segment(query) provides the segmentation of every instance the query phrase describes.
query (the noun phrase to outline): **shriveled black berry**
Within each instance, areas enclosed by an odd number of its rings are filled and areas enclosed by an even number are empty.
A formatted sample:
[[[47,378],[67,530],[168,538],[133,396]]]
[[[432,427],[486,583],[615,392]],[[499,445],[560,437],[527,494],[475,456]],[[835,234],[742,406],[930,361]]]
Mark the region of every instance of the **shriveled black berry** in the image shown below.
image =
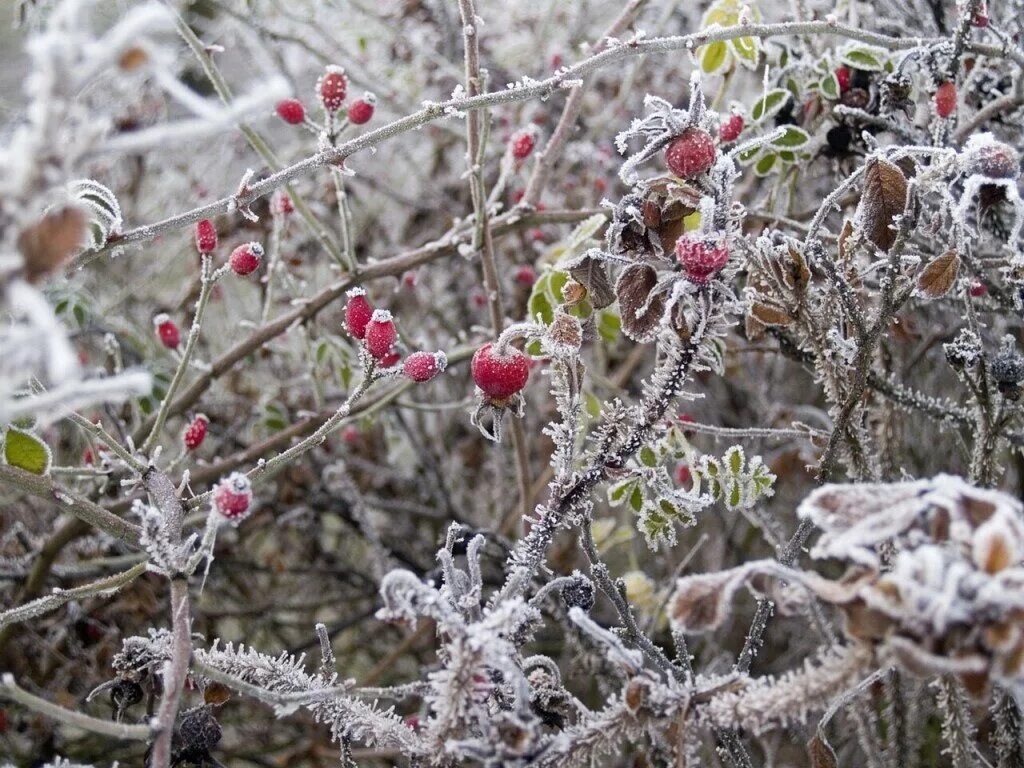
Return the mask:
[[[143,697],[143,689],[137,682],[124,678],[120,678],[113,686],[110,690],[110,699],[112,704],[119,713],[133,706],[141,701]]]
[[[593,583],[584,576],[580,575],[561,587],[561,596],[567,607],[578,607],[587,613],[593,608],[595,601],[595,593]]]
[[[1024,357],[1009,349],[1003,349],[995,356],[990,365],[990,371],[997,384],[1017,384],[1024,380]]]
[[[794,101],[792,97],[788,97],[786,102],[780,110],[774,115],[774,122],[776,126],[795,125],[797,122],[794,112]]]
[[[200,706],[184,713],[179,722],[177,736],[175,740],[175,754],[179,760],[193,762],[205,760],[211,751],[219,742],[222,736],[222,730],[209,706]]]

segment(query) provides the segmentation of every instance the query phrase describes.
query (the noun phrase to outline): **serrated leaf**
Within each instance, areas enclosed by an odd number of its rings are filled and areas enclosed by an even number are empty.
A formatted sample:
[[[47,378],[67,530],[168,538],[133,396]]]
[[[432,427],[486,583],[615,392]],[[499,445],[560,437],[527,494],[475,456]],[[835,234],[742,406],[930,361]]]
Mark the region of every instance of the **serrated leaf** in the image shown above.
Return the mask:
[[[529,298],[528,303],[528,315],[531,320],[539,320],[546,325],[551,323],[554,317],[554,310],[545,291],[534,291]]]
[[[587,243],[604,225],[607,221],[607,217],[601,214],[596,214],[589,217],[575,227],[568,237],[568,247],[575,250]]]
[[[37,475],[45,475],[49,471],[51,460],[50,450],[42,440],[32,433],[9,426],[5,434],[4,445],[4,459],[7,464],[27,471]]]
[[[902,215],[906,207],[908,196],[908,188],[907,179],[899,167],[883,159],[874,158],[869,161],[865,175],[864,190],[858,208],[858,216],[867,237],[881,250],[888,251],[896,240],[896,233],[891,226],[895,216]]]
[[[751,115],[754,122],[759,122],[772,116],[779,112],[791,97],[790,92],[785,89],[777,88],[771,90],[755,103],[751,111]]]
[[[725,453],[725,461],[730,473],[734,475],[738,475],[743,471],[744,457],[742,449],[737,446],[733,446]]]
[[[883,69],[887,56],[883,49],[869,46],[856,46],[840,52],[839,57],[844,64],[857,69],[872,71],[879,71]]]
[[[698,58],[702,71],[708,74],[712,74],[722,69],[728,59],[729,48],[724,41],[716,41],[700,48],[697,53]]]
[[[917,285],[918,289],[922,294],[931,299],[939,298],[947,294],[955,283],[958,273],[960,260],[956,251],[950,250],[928,263],[918,276]]]
[[[597,259],[584,255],[565,265],[573,279],[577,281],[587,289],[588,296],[594,307],[601,309],[608,306],[614,302],[615,296],[605,265]]]

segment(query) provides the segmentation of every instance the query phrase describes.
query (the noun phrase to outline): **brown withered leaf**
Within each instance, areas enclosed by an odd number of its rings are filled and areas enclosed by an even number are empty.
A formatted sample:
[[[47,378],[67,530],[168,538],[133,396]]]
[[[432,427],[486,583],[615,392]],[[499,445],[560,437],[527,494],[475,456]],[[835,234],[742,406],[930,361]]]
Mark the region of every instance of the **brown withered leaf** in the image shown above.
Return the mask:
[[[587,255],[583,255],[573,260],[566,266],[571,276],[578,282],[586,287],[590,301],[595,309],[602,309],[610,305],[615,299],[615,294],[612,288],[605,266],[598,260]]]
[[[846,261],[850,255],[847,245],[849,237],[853,234],[853,223],[848,219],[846,219],[838,238],[838,253],[840,261]]]
[[[226,686],[217,682],[209,682],[203,692],[204,702],[209,705],[219,706],[227,702],[231,697],[230,689]]]
[[[17,244],[24,258],[26,278],[31,282],[35,282],[54,271],[81,248],[85,240],[87,221],[86,215],[79,207],[70,205],[46,213],[40,220],[26,228],[19,234]]]
[[[654,337],[665,309],[664,295],[660,294],[651,297],[651,293],[657,282],[657,274],[653,268],[645,264],[633,264],[624,269],[617,282],[615,292],[619,300],[622,329],[629,338],[640,343],[651,341]]]
[[[692,575],[678,579],[668,607],[668,613],[675,627],[686,633],[701,633],[719,628],[729,616],[733,596],[742,585],[747,574],[744,569],[739,568],[729,571]]]
[[[763,339],[766,335],[766,329],[764,325],[754,317],[752,313],[748,312],[745,317],[745,336],[748,341],[754,342]]]
[[[667,256],[671,258],[677,241],[685,232],[685,223],[684,218],[679,218],[675,219],[663,219],[657,231],[663,251]]]
[[[819,734],[815,734],[807,743],[807,749],[812,768],[838,768],[838,763],[836,755],[834,751],[827,741]]]
[[[763,326],[786,326],[792,323],[793,319],[790,314],[779,308],[771,305],[759,302],[753,302],[751,309],[751,313]]]
[[[789,276],[793,286],[798,293],[803,293],[809,284],[811,277],[811,273],[803,254],[791,247],[787,250],[789,258],[787,263]]]
[[[885,160],[875,158],[869,161],[865,175],[865,184],[858,211],[866,236],[881,250],[888,251],[896,240],[896,231],[891,227],[894,217],[902,214],[906,207],[908,196],[908,188],[907,179],[899,167]]]
[[[939,298],[947,294],[955,283],[958,274],[960,260],[956,251],[950,250],[928,263],[918,276],[917,285],[919,291],[928,298],[933,299]]]

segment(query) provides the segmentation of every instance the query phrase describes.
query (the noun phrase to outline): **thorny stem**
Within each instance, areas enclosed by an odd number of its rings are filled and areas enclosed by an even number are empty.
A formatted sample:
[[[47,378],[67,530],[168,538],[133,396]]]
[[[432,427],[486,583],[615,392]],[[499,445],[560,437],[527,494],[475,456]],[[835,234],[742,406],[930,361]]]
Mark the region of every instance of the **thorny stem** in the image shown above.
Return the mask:
[[[132,229],[113,237],[100,249],[84,252],[71,261],[70,269],[80,269],[112,248],[149,240],[167,231],[246,205],[301,176],[316,169],[336,162],[400,134],[413,130],[453,112],[487,109],[495,106],[547,96],[584,76],[632,57],[669,53],[680,50],[690,50],[709,43],[745,37],[764,39],[802,34],[829,35],[876,45],[890,51],[904,50],[941,43],[944,39],[901,38],[875,33],[828,21],[741,25],[704,31],[687,35],[631,41],[600,52],[541,81],[519,88],[483,93],[477,96],[432,103],[413,113],[372,131],[361,134],[337,147],[326,149],[282,169],[251,185],[240,195],[232,195],[157,222]],[[964,43],[966,51],[996,58],[1009,58],[1024,67],[1024,53],[1016,48],[968,42]]]
[[[230,267],[224,266],[214,272],[211,256],[204,254],[202,258],[200,294],[197,300],[195,313],[181,358],[164,397],[161,402],[149,433],[141,447],[142,454],[148,454],[153,447],[169,414],[173,399],[186,374],[200,334],[203,319],[214,285]]]

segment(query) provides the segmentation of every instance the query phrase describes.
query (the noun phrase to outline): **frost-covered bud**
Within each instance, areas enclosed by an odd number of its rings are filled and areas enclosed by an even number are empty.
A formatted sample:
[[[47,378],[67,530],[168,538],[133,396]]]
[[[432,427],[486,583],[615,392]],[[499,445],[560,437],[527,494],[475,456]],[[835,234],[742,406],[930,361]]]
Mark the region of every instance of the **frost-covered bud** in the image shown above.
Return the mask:
[[[972,367],[978,360],[981,354],[981,345],[977,335],[964,328],[953,341],[943,345],[944,352],[948,363],[956,370]]]
[[[1014,148],[993,138],[990,133],[983,133],[971,137],[963,151],[963,157],[967,173],[971,175],[978,175],[993,179],[1013,179],[1020,175],[1020,156]]]
[[[556,313],[552,322],[547,331],[546,338],[546,346],[550,348],[552,354],[563,357],[575,354],[580,350],[583,338],[583,331],[579,320],[575,317],[560,309]]]
[[[204,414],[198,414],[185,430],[183,434],[183,441],[184,445],[187,450],[195,450],[200,447],[206,436],[208,429],[209,420]]]
[[[218,484],[214,491],[214,504],[219,514],[229,521],[236,525],[247,517],[251,510],[252,504],[252,490],[251,483],[245,474],[238,472],[234,472]]]
[[[515,133],[511,138],[509,144],[510,150],[513,158],[518,161],[525,160],[533,152],[536,142],[537,133],[535,127],[531,126]]]
[[[577,572],[573,574],[572,580],[564,584],[561,588],[561,596],[567,608],[577,607],[586,612],[590,611],[595,603],[595,591],[593,583],[583,575]]]
[[[208,219],[203,219],[195,224],[194,234],[196,247],[198,252],[203,255],[211,253],[217,247],[218,241],[218,237],[216,229],[212,221]]]

